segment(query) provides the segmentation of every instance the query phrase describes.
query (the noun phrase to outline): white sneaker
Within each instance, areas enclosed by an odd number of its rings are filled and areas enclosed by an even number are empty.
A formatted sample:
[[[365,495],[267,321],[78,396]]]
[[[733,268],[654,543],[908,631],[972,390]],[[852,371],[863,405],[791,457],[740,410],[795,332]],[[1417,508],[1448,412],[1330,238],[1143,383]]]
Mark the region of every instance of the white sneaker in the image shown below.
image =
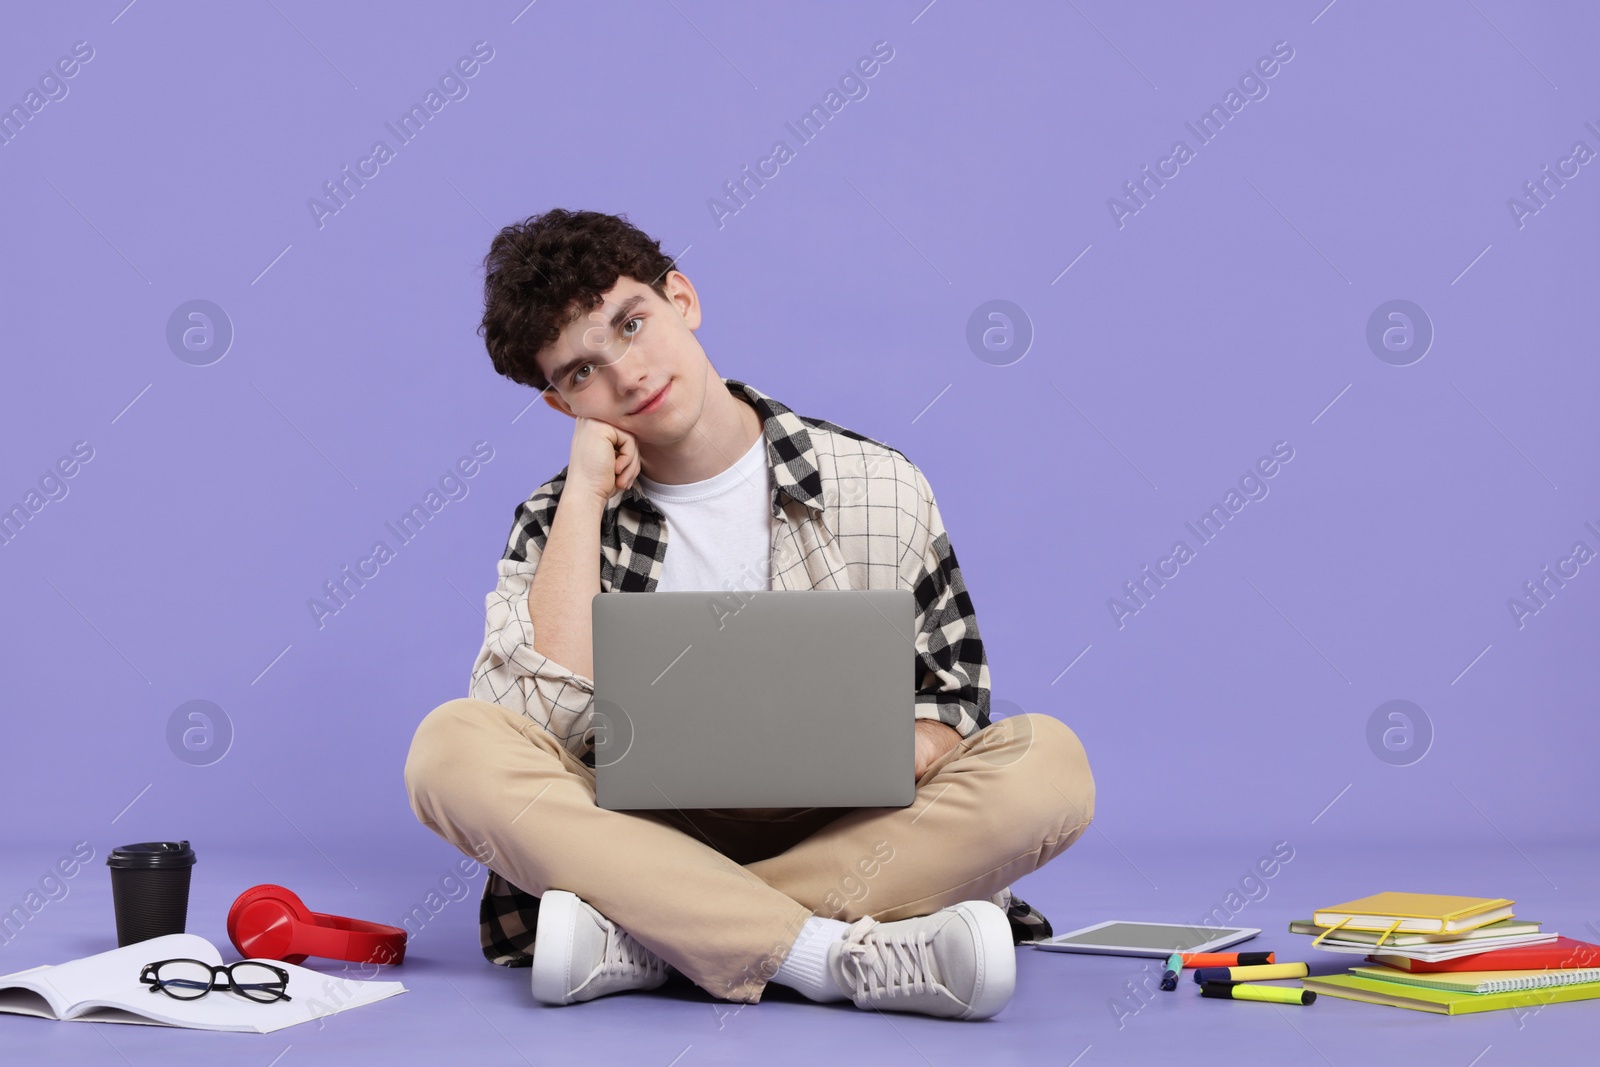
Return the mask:
[[[975,900],[958,903],[930,915],[881,924],[869,917],[853,922],[843,939],[829,946],[827,966],[837,985],[858,1007],[922,1013],[937,1016],[971,1020],[991,1017],[1007,1004],[1015,988],[1015,948],[1006,914],[991,902]]]
[[[548,890],[540,897],[533,952],[531,985],[534,999],[544,1004],[563,1005],[624,991],[658,988],[668,979],[668,964],[574,894],[566,891]]]

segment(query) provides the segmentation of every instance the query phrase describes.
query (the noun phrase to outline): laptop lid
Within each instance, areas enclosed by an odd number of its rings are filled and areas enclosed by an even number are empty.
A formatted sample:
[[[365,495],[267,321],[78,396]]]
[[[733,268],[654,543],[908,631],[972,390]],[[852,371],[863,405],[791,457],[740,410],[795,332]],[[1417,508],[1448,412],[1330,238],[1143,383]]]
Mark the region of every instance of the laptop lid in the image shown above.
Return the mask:
[[[592,599],[596,790],[598,806],[615,810],[654,809],[906,806],[914,800],[915,608],[911,590],[814,590],[601,592]]]

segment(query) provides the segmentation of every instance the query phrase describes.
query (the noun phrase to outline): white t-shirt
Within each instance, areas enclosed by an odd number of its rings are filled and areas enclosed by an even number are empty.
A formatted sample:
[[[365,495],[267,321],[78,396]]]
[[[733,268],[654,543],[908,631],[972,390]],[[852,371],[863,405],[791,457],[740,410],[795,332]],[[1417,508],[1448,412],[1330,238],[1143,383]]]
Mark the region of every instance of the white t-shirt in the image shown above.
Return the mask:
[[[638,487],[666,517],[667,545],[657,591],[710,590],[762,590],[771,589],[771,505],[773,489],[767,459],[765,434],[760,434],[749,450],[729,468],[710,478],[691,483],[662,485],[640,474],[637,478]]]

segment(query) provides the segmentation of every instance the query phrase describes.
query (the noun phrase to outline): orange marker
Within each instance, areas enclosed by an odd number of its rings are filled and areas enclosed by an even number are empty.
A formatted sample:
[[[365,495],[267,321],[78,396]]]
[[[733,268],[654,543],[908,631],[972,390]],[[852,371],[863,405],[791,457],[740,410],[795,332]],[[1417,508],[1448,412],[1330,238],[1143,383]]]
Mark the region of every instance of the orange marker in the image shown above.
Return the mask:
[[[1183,954],[1183,962],[1186,969],[1205,967],[1225,967],[1266,965],[1275,963],[1275,952],[1241,952],[1239,953],[1195,953]]]

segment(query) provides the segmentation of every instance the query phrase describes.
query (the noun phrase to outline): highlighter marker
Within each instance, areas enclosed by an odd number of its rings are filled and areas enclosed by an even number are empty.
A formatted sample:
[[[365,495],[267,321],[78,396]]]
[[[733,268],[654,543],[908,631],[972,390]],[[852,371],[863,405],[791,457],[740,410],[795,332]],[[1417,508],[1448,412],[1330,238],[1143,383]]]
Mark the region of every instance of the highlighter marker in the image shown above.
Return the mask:
[[[1313,1003],[1318,995],[1314,992],[1306,989],[1271,986],[1249,983],[1206,982],[1201,985],[1201,996],[1210,998],[1259,1001],[1274,1003],[1305,1005]]]
[[[1182,953],[1173,953],[1168,959],[1160,984],[1161,990],[1172,991],[1177,988],[1178,976],[1184,966]]]
[[[1212,952],[1208,953],[1183,953],[1185,968],[1246,966],[1271,964],[1275,963],[1275,952]]]
[[[1202,968],[1194,971],[1196,983],[1279,979],[1288,978],[1304,978],[1309,972],[1307,964],[1299,962],[1268,965]]]

